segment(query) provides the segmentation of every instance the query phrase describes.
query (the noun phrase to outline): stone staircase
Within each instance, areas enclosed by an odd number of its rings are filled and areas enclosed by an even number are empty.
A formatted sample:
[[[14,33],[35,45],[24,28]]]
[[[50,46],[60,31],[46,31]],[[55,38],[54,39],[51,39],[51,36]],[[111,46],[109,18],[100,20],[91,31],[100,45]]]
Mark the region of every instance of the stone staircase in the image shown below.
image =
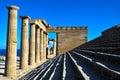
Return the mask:
[[[120,80],[120,57],[119,55],[104,53],[91,51],[85,50],[83,50],[75,49],[71,51],[61,55],[55,57],[51,59],[50,59],[41,65],[24,76],[19,79],[20,80]]]
[[[84,50],[82,49],[86,50],[90,50],[98,52],[103,52],[112,54],[116,54],[120,55],[120,33],[119,35],[120,29],[120,25],[117,25],[109,29],[102,32],[102,35],[84,44],[76,48],[79,49],[77,48]]]
[[[90,51],[82,50],[83,51],[79,50],[76,50],[71,52],[72,53],[77,57],[78,57],[82,60],[86,62],[90,65],[92,66],[90,67],[93,67],[95,71],[99,72],[99,74],[101,74],[105,79],[112,80],[119,80],[120,78],[120,56],[118,55],[104,54],[106,53],[102,54],[104,53],[98,53]]]

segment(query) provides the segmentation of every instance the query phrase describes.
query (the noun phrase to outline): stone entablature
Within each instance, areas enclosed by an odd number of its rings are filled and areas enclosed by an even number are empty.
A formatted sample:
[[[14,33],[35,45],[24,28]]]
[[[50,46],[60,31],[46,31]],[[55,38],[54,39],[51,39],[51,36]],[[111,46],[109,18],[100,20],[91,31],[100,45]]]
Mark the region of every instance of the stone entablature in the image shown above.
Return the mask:
[[[47,29],[45,29],[50,27],[48,23],[43,19],[31,19],[30,22],[30,24],[35,24],[39,27],[44,31],[47,32]]]

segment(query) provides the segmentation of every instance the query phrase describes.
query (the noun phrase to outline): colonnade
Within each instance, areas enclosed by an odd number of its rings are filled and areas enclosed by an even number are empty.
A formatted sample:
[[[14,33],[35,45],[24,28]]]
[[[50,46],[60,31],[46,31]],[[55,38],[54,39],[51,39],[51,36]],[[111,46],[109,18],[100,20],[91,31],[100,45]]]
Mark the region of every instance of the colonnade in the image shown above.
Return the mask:
[[[32,20],[31,21],[29,16],[20,16],[20,17],[22,20],[21,37],[21,46],[20,53],[21,51],[20,56],[20,69],[25,70],[29,69],[28,68],[28,65],[33,66],[33,67],[38,64],[40,64],[41,61],[45,61],[46,59],[46,55],[47,57],[46,52],[47,52],[46,50],[48,46],[48,34],[46,29],[50,27],[49,26],[44,20]],[[17,62],[16,62],[17,57],[16,59],[17,50],[16,52],[17,46],[16,47],[17,43],[17,15],[19,8],[15,6],[9,6],[7,7],[8,11],[8,22],[7,39],[6,57],[5,70],[5,75],[8,77],[12,77],[16,76],[17,72],[17,66],[16,68]],[[30,20],[30,39],[29,38],[29,34],[28,36],[29,31],[28,29],[29,21]]]

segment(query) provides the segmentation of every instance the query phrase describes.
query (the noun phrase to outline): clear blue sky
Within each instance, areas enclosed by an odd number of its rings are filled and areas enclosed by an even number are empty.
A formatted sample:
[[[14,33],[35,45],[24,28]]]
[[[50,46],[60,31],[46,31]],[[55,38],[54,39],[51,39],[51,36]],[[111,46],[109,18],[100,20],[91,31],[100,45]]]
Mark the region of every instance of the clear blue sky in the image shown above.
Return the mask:
[[[120,0],[0,0],[0,48],[5,48],[6,44],[7,19],[7,15],[8,13],[6,7],[8,5],[14,5],[19,6],[20,10],[19,8],[18,16],[19,16],[24,15],[28,15],[32,18],[43,18],[52,26],[88,26],[88,40],[91,40],[101,35],[101,32],[115,25],[120,23]],[[17,29],[18,33],[17,37],[18,43],[18,49],[20,45],[20,43],[21,19],[18,17],[18,25]]]

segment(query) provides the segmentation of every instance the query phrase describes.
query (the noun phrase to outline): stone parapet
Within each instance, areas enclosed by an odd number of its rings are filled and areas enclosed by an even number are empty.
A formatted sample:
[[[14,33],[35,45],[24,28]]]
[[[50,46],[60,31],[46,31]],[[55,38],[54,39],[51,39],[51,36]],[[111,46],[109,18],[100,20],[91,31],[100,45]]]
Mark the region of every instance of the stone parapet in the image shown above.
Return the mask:
[[[85,29],[86,31],[87,27],[85,26],[82,27],[80,26],[81,27],[77,26],[73,27],[75,26],[71,27],[65,27],[57,26],[59,27],[55,26],[57,27],[50,27],[48,31],[50,32],[50,30],[80,30],[78,29],[83,30]]]
[[[47,23],[44,19],[31,19],[30,22],[30,24],[36,24],[36,26],[40,27],[42,29],[47,32],[47,28],[49,28],[51,26],[48,24]]]

